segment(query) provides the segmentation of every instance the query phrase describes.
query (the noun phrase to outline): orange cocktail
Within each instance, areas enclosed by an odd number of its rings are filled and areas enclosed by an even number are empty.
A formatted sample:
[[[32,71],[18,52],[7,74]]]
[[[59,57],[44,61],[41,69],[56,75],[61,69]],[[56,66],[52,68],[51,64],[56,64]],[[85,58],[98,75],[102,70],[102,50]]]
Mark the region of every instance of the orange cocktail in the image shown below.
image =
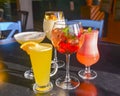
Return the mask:
[[[88,31],[84,33],[83,38],[84,38],[83,43],[81,47],[78,51],[76,55],[78,61],[82,64],[86,66],[85,70],[80,71],[79,73],[80,77],[82,77],[84,79],[94,79],[92,77],[96,77],[97,76],[96,72],[95,72],[91,70],[90,71],[90,66],[94,64],[98,61],[100,56],[99,53],[97,45],[98,35],[98,30],[91,30],[91,32],[88,32]],[[92,75],[91,73],[92,71]],[[94,73],[94,76],[93,75]]]
[[[99,54],[96,44],[97,43],[96,40],[98,32],[99,31],[92,31],[94,32],[89,32],[84,34],[84,42],[83,40],[84,43],[80,50],[77,52],[77,57],[78,61],[82,63],[82,64],[86,66],[90,66],[96,63],[99,59]],[[93,38],[94,36],[94,40]]]

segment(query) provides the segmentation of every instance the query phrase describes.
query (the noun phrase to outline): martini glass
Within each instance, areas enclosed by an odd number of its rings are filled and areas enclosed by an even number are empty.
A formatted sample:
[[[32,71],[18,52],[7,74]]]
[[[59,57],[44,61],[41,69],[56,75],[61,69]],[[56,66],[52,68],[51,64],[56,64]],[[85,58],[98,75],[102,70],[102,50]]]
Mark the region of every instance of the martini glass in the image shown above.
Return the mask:
[[[43,24],[43,29],[46,34],[47,38],[51,41],[51,33],[53,26],[56,21],[64,21],[65,22],[64,16],[62,11],[46,11],[45,14]],[[65,65],[64,61],[58,59],[57,56],[57,51],[54,47],[54,56],[52,62],[53,63],[57,63],[58,64],[58,68],[60,68],[64,66]]]
[[[43,41],[45,37],[45,33],[43,32],[33,31],[35,32],[26,32],[18,33],[14,35],[15,40],[20,44],[22,44],[26,42],[31,41],[39,43]],[[33,77],[33,73],[32,68],[29,70],[25,71],[24,76],[26,79],[31,79],[32,80],[34,76]]]

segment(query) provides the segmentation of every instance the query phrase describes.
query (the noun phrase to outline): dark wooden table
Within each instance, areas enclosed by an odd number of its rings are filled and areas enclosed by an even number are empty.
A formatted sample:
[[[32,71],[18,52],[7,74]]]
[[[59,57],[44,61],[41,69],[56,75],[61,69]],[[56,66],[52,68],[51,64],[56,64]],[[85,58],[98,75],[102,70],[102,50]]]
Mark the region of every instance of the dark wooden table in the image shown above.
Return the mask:
[[[99,42],[98,45],[99,51],[101,56],[99,61],[94,65],[92,67],[97,73],[98,75],[96,79],[88,81],[87,82],[81,79],[78,75],[78,71],[82,68],[84,68],[84,66],[77,61],[75,55],[76,54],[73,54],[71,55],[70,70],[71,75],[74,75],[78,77],[81,83],[79,87],[77,89],[73,90],[63,90],[59,88],[55,85],[55,81],[58,77],[63,75],[64,73],[65,75],[65,67],[62,68],[58,70],[57,74],[55,76],[51,77],[51,81],[54,85],[54,86],[53,90],[45,94],[35,94],[32,89],[32,85],[34,84],[34,80],[31,80],[25,79],[23,75],[25,71],[31,67],[31,63],[28,55],[24,51],[20,49],[20,45],[16,42],[13,43],[5,45],[0,45],[0,96],[120,96],[120,46],[119,44],[115,44],[103,42]],[[64,60],[65,62],[65,56],[61,54],[58,54],[58,58]],[[43,41],[46,42],[46,41],[47,40]],[[86,94],[88,95],[83,95]]]

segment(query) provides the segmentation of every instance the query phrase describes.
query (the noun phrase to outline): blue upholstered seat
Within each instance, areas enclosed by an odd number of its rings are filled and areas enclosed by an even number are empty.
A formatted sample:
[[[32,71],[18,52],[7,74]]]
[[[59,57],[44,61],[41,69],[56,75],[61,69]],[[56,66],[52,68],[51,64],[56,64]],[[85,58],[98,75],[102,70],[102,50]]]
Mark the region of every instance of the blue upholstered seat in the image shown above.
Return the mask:
[[[14,34],[22,31],[21,25],[21,21],[16,21],[18,22],[0,22],[0,31],[2,34],[1,35],[5,33],[6,31],[7,33],[7,34],[5,38],[1,38],[0,43],[2,42],[3,43],[7,43],[8,42],[13,38]]]

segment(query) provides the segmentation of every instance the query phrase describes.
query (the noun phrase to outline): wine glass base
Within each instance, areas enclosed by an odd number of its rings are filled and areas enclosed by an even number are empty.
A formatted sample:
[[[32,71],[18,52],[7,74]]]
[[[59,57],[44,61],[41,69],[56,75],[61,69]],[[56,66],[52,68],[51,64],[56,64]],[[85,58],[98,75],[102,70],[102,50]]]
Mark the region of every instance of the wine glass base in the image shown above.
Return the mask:
[[[79,76],[83,79],[89,79],[87,80],[95,79],[97,77],[97,73],[95,71],[91,70],[90,69],[90,73],[85,73],[85,70],[80,70],[78,73]]]
[[[57,86],[63,89],[71,90],[77,88],[80,84],[79,80],[75,77],[71,76],[70,77],[71,81],[69,82],[65,81],[65,77],[61,77],[57,79],[55,83],[56,83]]]
[[[27,79],[33,80],[34,76],[32,70],[27,70],[26,72],[25,70],[24,77]]]
[[[52,63],[56,63],[58,64],[58,68],[62,68],[65,64],[65,62],[61,60],[54,61],[53,59]],[[54,66],[51,67],[54,68]],[[53,65],[55,64],[51,64]]]
[[[45,93],[51,91],[53,89],[53,85],[50,81],[49,84],[45,86],[39,86],[35,83],[33,86],[33,91],[36,93]]]

